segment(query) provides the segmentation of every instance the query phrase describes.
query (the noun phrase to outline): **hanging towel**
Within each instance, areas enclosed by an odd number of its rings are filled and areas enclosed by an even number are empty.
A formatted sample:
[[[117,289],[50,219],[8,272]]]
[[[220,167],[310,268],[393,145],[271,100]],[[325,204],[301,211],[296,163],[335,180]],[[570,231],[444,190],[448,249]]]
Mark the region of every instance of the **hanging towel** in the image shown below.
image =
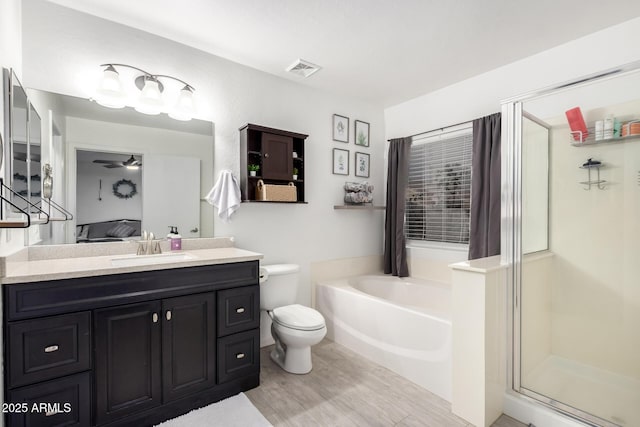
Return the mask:
[[[218,217],[225,222],[229,221],[232,214],[239,208],[241,200],[241,194],[237,179],[230,170],[223,170],[220,174],[217,182],[206,197],[206,199],[209,203],[218,208]]]

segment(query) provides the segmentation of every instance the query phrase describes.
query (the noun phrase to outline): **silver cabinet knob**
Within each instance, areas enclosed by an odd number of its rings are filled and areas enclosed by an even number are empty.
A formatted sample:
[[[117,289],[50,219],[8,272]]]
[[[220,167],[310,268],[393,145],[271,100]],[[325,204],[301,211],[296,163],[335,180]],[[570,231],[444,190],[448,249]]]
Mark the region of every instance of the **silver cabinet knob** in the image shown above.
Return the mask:
[[[159,319],[158,315],[157,313],[153,313],[152,317],[153,323],[157,323]]]
[[[245,312],[245,308],[244,307],[240,307],[236,309],[236,313],[243,313]]]
[[[264,156],[265,158],[269,158],[269,154],[267,153],[265,153]]]
[[[59,350],[59,346],[57,345],[53,345],[45,347],[44,352],[47,353],[51,353]]]
[[[237,355],[236,353],[236,358],[239,359],[243,359],[245,356],[245,354],[243,353],[238,353]]]
[[[171,320],[172,316],[171,310],[167,310],[166,315],[166,320],[169,321]]]

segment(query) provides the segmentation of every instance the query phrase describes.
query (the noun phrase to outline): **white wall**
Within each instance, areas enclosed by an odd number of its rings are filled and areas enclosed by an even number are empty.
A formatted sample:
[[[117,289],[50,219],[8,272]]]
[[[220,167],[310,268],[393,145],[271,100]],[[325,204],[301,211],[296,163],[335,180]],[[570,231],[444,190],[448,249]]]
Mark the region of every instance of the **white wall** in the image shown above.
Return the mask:
[[[332,147],[347,148],[351,151],[351,173],[348,179],[355,180],[352,167],[356,145],[331,142],[332,114],[337,113],[351,118],[351,133],[355,119],[371,123],[371,147],[357,150],[371,153],[371,182],[376,186],[375,203],[383,203],[383,172],[384,124],[382,107],[336,94],[318,91],[181,45],[168,40],[37,0],[25,3],[24,15],[25,26],[24,43],[25,86],[76,96],[87,96],[82,82],[99,70],[99,64],[110,61],[127,63],[155,72],[174,75],[191,83],[196,89],[200,112],[198,118],[215,122],[215,157],[213,171],[216,177],[225,167],[239,173],[239,127],[249,122],[292,131],[309,134],[305,151],[306,192],[308,204],[293,205],[267,204],[243,204],[231,222],[226,224],[216,219],[214,229],[217,236],[234,235],[237,246],[264,253],[266,263],[290,262],[302,265],[302,287],[298,302],[308,303],[310,299],[310,264],[316,261],[381,254],[383,212],[334,210],[333,205],[342,203],[344,177],[331,174]]]

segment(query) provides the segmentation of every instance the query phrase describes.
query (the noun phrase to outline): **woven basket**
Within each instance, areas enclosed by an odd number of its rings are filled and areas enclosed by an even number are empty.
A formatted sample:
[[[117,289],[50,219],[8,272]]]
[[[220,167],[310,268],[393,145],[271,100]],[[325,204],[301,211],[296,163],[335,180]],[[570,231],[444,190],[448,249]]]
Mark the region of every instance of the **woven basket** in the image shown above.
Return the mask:
[[[256,187],[256,200],[267,201],[288,201],[293,202],[297,201],[297,189],[292,181],[287,185],[278,185],[266,184],[261,180],[259,180]]]

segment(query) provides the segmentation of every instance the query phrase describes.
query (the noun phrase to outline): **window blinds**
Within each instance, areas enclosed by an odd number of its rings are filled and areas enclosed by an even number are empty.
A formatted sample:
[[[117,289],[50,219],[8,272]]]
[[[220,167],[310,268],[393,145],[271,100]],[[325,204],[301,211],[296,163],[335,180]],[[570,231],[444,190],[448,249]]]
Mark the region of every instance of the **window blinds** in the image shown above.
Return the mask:
[[[436,135],[430,133],[420,137],[414,137],[410,157],[408,187],[406,197],[405,232],[407,239],[467,244],[469,240],[469,218],[471,178],[472,130],[469,124],[461,129],[440,132]]]

